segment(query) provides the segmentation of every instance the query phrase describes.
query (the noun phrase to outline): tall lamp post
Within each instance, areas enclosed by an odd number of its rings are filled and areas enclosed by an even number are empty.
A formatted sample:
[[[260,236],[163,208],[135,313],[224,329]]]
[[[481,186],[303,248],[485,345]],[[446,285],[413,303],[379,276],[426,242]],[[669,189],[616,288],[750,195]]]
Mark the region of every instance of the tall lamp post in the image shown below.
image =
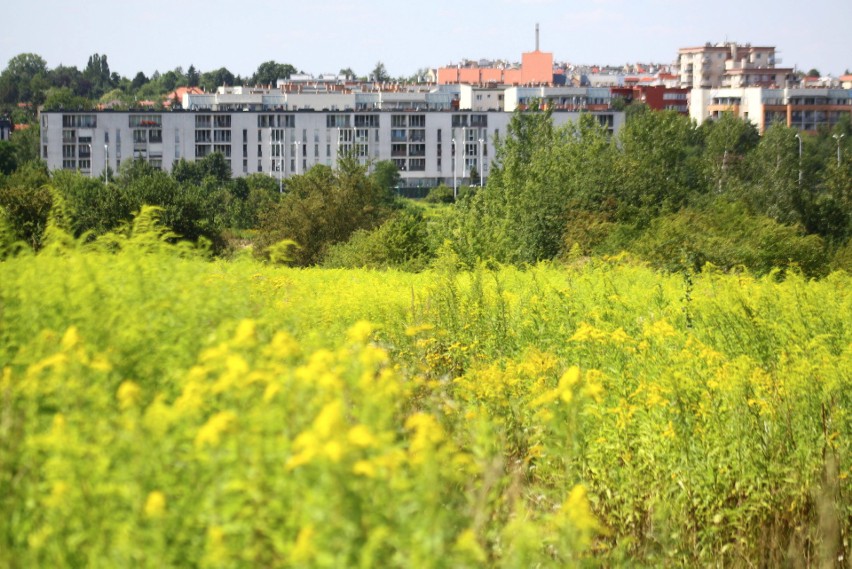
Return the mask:
[[[841,164],[841,140],[844,138],[845,134],[840,134],[838,135],[837,134],[833,135],[833,137],[836,141],[837,145],[837,161],[839,167]]]
[[[801,136],[798,132],[795,136],[798,141],[799,162],[798,160],[799,169],[798,183],[800,188],[802,184],[802,140]]]
[[[462,166],[463,164],[462,173],[462,184],[464,181],[467,167],[466,160],[467,140],[466,131],[466,127],[462,127],[463,134],[463,138],[462,142],[463,148],[463,155]]]

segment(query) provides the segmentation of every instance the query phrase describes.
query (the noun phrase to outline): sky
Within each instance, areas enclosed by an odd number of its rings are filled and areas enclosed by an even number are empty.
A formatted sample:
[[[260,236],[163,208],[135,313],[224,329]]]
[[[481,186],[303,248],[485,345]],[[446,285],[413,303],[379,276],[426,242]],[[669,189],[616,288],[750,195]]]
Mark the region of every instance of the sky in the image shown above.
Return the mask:
[[[673,63],[679,48],[727,41],[775,46],[782,63],[777,65],[837,75],[852,67],[852,0],[812,0],[808,1],[690,0],[431,0],[420,2],[385,0],[241,0],[237,1],[147,0],[133,4],[114,0],[28,0],[4,0],[0,38],[0,70],[17,54],[28,52],[41,55],[51,69],[61,64],[84,69],[91,54],[106,54],[111,70],[131,79],[139,70],[148,75],[190,65],[203,72],[225,67],[234,75],[249,76],[266,60],[288,63],[313,76],[351,68],[358,75],[368,75],[380,61],[392,77],[412,76],[421,68],[449,66],[465,59],[497,59],[520,61],[521,53],[535,49],[535,25],[540,25],[540,50],[553,53],[555,61],[595,65],[622,65],[628,63]]]

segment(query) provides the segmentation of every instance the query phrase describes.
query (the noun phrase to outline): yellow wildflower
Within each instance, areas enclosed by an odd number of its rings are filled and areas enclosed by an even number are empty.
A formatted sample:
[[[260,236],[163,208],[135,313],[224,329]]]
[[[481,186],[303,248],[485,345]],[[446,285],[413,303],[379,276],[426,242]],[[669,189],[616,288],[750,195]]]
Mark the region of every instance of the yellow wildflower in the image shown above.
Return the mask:
[[[377,442],[375,437],[367,426],[363,425],[357,425],[350,429],[347,435],[347,441],[355,446],[365,448],[374,446]]]
[[[206,446],[216,446],[220,443],[221,436],[225,431],[229,430],[236,421],[237,417],[235,413],[231,411],[222,411],[211,417],[201,428],[195,438],[195,447],[200,448]]]
[[[119,407],[123,410],[136,406],[141,398],[141,390],[137,383],[127,379],[126,381],[122,382],[117,391],[117,398],[119,402]]]
[[[314,541],[315,529],[311,524],[301,528],[297,537],[290,556],[292,563],[298,566],[308,564],[315,554],[316,550],[313,541]]]
[[[144,507],[144,515],[148,518],[161,518],[165,512],[166,502],[166,498],[163,492],[156,490],[148,494]]]

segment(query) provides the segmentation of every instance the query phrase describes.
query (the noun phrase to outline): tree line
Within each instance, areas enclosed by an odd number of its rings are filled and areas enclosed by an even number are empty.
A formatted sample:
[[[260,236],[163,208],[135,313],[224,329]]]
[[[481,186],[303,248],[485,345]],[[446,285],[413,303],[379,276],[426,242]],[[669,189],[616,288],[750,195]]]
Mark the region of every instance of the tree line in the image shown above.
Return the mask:
[[[132,108],[144,102],[155,107],[162,106],[167,95],[181,87],[198,87],[209,93],[224,85],[276,85],[277,79],[287,79],[300,72],[294,65],[271,60],[261,63],[253,74],[245,76],[233,73],[225,67],[203,71],[190,64],[186,70],[181,66],[163,72],[155,71],[148,77],[142,70],[131,76],[124,76],[110,69],[107,55],[95,53],[89,57],[86,66],[81,70],[77,66],[61,65],[50,68],[42,57],[33,53],[22,53],[11,58],[0,74],[0,116],[10,116],[15,124],[27,124],[33,122],[36,108],[43,105],[46,109],[94,109],[98,104],[118,109]],[[365,80],[388,81],[393,80],[380,60],[370,74],[361,78]],[[340,70],[339,74],[351,79],[357,78],[356,73],[349,67]]]
[[[227,256],[250,246],[256,255],[275,260],[285,258],[297,265],[422,269],[442,258],[470,268],[484,261],[527,266],[543,261],[568,261],[625,252],[667,271],[700,270],[708,263],[725,270],[743,267],[762,273],[794,266],[808,275],[821,275],[838,268],[852,269],[852,158],[849,154],[852,127],[848,120],[815,135],[802,134],[782,124],[771,125],[761,137],[752,124],[727,114],[699,125],[673,112],[634,112],[618,135],[612,136],[589,115],[581,115],[580,121],[555,128],[548,111],[516,112],[504,137],[495,141],[496,159],[486,186],[462,188],[454,205],[452,189],[440,185],[421,203],[394,196],[400,175],[391,161],[363,165],[344,155],[336,168],[321,165],[285,181],[279,192],[279,181],[266,173],[231,179],[229,163],[218,153],[196,162],[178,161],[167,174],[141,161],[125,162],[119,172],[92,177],[69,171],[48,172],[35,150],[19,161],[13,143],[0,143],[0,215],[7,254],[16,247],[40,248],[53,204],[62,203],[73,234],[79,238],[106,233],[128,223],[144,204],[161,207],[162,221],[184,239],[209,243],[214,254]]]

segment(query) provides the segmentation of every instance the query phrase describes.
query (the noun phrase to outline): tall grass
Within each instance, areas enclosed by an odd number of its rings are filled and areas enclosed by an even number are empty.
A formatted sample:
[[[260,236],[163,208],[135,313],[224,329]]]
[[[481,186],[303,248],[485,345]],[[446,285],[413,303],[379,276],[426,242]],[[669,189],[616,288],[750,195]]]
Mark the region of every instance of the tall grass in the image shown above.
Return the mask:
[[[371,566],[761,565],[837,563],[847,555],[850,520],[850,383],[852,364],[850,277],[840,272],[816,282],[789,272],[784,278],[714,273],[664,275],[620,259],[597,260],[568,267],[486,268],[460,273],[448,268],[420,274],[273,267],[253,260],[209,261],[201,251],[167,245],[155,230],[140,228],[93,246],[60,239],[37,255],[19,255],[0,264],[0,566],[266,566]]]

